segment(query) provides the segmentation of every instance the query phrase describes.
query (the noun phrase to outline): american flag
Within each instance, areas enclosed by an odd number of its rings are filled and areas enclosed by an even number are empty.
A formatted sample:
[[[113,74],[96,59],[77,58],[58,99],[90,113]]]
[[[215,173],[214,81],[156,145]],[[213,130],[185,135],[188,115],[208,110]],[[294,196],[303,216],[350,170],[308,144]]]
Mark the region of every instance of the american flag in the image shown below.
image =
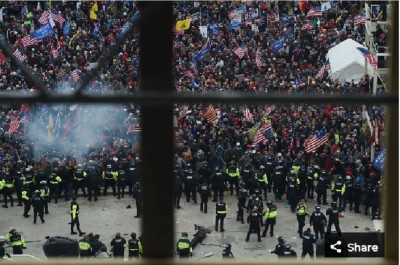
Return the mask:
[[[209,105],[209,106],[205,114],[204,115],[208,122],[211,123],[215,122],[217,119],[216,112],[212,105]]]
[[[238,48],[233,52],[240,58],[240,59],[246,55],[248,50],[246,49],[248,48],[244,48],[240,47]]]
[[[255,59],[257,67],[261,68],[263,65],[263,64],[260,52],[258,50],[256,53],[256,57]]]
[[[27,56],[22,53],[18,48],[13,54],[13,55],[17,57],[17,59],[23,62],[23,61],[27,59]]]
[[[267,132],[272,130],[271,123],[271,121],[269,120],[265,122],[264,122],[260,129],[257,132],[255,136],[254,144],[256,145],[262,142],[266,139],[265,135]]]
[[[0,51],[0,65],[3,65],[7,60],[3,53]]]
[[[304,30],[313,30],[314,26],[310,23],[307,23],[303,25],[301,29]]]
[[[44,11],[39,19],[39,23],[42,24],[46,24],[48,21],[50,13],[47,9],[46,11]]]
[[[265,113],[264,114],[265,116],[269,116],[270,115],[272,111],[274,111],[276,107],[274,106],[276,105],[272,105],[270,106],[266,105],[264,108]]]
[[[368,50],[368,49],[361,47],[357,47],[357,48],[364,56],[372,66],[375,69],[377,69],[377,65],[378,65],[376,60],[373,54],[371,54]]]
[[[268,22],[279,22],[280,20],[279,13],[277,12],[274,13],[274,12],[270,13],[269,13],[267,18]]]
[[[71,77],[76,83],[79,79],[80,78],[78,69],[76,69],[72,71],[71,73]]]
[[[327,62],[323,64],[318,72],[317,72],[316,77],[317,79],[321,79],[325,76],[323,75],[330,70],[329,62]]]
[[[306,139],[304,144],[305,150],[308,153],[315,151],[320,147],[326,143],[327,143],[329,139],[328,136],[325,131],[325,128],[323,128],[315,135],[313,135]]]
[[[135,124],[137,125],[131,125],[129,126],[127,131],[126,134],[141,133],[141,128],[139,124]]]
[[[358,26],[360,24],[365,25],[366,21],[366,16],[361,16],[359,15],[355,17],[354,20],[354,26]]]
[[[65,21],[65,19],[60,15],[62,14],[53,11],[52,14],[52,16],[53,20],[57,22],[62,26]]]
[[[14,120],[10,122],[10,126],[8,132],[11,134],[17,131],[19,127],[20,123],[18,121],[16,117]]]
[[[252,114],[248,108],[246,108],[244,112],[244,115],[247,121],[249,121],[252,125],[254,122],[253,116]]]
[[[26,36],[22,38],[22,43],[24,47],[27,47],[31,45],[35,45],[39,42],[36,38],[32,38],[31,35],[27,34],[29,35],[26,35]]]
[[[55,49],[51,51],[51,53],[55,60],[56,59],[60,56],[60,52],[59,49]]]
[[[311,17],[322,16],[322,11],[317,11],[313,9],[310,9],[307,14],[306,17],[307,18]]]

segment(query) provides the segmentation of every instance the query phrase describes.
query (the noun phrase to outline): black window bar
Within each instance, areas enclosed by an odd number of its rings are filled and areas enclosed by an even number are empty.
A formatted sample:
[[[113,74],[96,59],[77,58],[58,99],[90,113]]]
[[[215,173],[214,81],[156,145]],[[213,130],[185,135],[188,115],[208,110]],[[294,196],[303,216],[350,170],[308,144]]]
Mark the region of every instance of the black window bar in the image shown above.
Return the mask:
[[[34,75],[32,70],[18,61],[13,54],[10,47],[2,37],[0,41],[0,46],[7,57],[17,64],[29,82],[39,89],[39,93],[32,95],[4,94],[0,96],[0,102],[105,103],[136,103],[143,106],[142,115],[143,183],[143,192],[144,212],[142,222],[142,228],[144,232],[143,243],[145,247],[145,257],[168,263],[169,259],[174,257],[173,243],[174,239],[173,204],[173,156],[174,152],[172,111],[174,103],[192,103],[196,102],[213,103],[281,103],[285,104],[298,103],[314,103],[367,104],[376,103],[389,105],[389,112],[386,118],[387,130],[387,158],[384,172],[386,193],[383,200],[385,217],[385,263],[398,263],[398,157],[398,60],[398,2],[392,1],[391,29],[390,34],[391,43],[390,86],[388,95],[376,97],[338,96],[318,96],[314,95],[300,96],[287,96],[279,94],[269,94],[253,95],[237,93],[214,95],[202,95],[194,94],[186,95],[174,93],[172,67],[172,48],[173,36],[172,32],[173,18],[172,14],[173,2],[163,2],[139,2],[140,6],[141,17],[109,51],[105,57],[100,60],[98,66],[91,75],[87,77],[73,95],[63,95],[51,94],[46,90],[42,81]],[[106,61],[120,51],[122,42],[129,37],[135,26],[139,26],[140,35],[141,93],[125,95],[85,95],[84,90],[93,76],[104,66]],[[153,165],[157,160],[157,167]]]

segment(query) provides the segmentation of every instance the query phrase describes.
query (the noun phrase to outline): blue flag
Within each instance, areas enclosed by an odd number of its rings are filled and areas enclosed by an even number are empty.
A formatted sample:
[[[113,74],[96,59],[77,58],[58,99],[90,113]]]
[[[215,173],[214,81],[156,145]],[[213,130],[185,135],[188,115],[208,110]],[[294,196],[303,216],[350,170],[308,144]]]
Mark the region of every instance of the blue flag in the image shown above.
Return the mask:
[[[295,36],[295,29],[296,29],[294,24],[290,26],[289,26],[285,32],[284,33],[284,34],[288,39],[296,37]]]
[[[210,35],[217,34],[219,31],[220,25],[219,23],[215,23],[213,24],[209,24],[208,28],[208,32]]]
[[[135,11],[135,14],[130,18],[130,22],[132,23],[139,19],[140,18],[140,14],[138,10],[136,13]]]
[[[295,83],[297,87],[300,85],[301,81],[301,79],[299,75],[297,74],[296,76]]]
[[[280,19],[283,25],[284,24],[294,22],[296,21],[296,19],[294,15],[282,15],[280,18]]]
[[[284,47],[285,39],[286,39],[285,36],[282,36],[282,37],[275,41],[272,45],[272,52],[277,53],[280,49]]]
[[[382,171],[384,167],[385,160],[386,150],[381,150],[377,155],[374,160],[373,163],[374,167]]]
[[[99,31],[98,24],[97,22],[95,25],[95,27],[93,32],[93,36],[95,37],[98,37],[100,33]]]
[[[69,35],[70,29],[70,20],[68,20],[65,24],[63,28],[63,34],[65,35]]]
[[[50,23],[47,23],[33,32],[33,34],[32,34],[34,38],[39,40],[51,35],[55,33],[54,32]]]
[[[192,79],[191,84],[192,87],[195,88],[199,88],[200,86],[193,80],[195,79]]]
[[[241,27],[242,24],[241,21],[232,20],[230,25],[229,28],[229,29],[233,30]]]
[[[199,52],[200,53],[198,53],[192,58],[198,62],[201,62],[206,56],[210,51],[211,49],[211,45],[209,41],[208,41]]]

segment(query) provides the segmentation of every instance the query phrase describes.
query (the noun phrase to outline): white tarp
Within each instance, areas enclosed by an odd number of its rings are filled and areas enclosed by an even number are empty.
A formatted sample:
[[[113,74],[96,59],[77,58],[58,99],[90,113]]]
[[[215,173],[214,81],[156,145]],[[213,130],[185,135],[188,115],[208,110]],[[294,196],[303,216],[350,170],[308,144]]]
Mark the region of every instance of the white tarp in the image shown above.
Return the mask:
[[[328,51],[327,58],[329,60],[330,68],[329,74],[331,79],[334,80],[338,79],[341,84],[354,80],[355,83],[358,83],[365,74],[365,59],[363,55],[356,47],[365,47],[362,45],[351,39],[347,39],[332,48]],[[374,71],[371,65],[367,62],[368,73],[370,78],[372,78]]]

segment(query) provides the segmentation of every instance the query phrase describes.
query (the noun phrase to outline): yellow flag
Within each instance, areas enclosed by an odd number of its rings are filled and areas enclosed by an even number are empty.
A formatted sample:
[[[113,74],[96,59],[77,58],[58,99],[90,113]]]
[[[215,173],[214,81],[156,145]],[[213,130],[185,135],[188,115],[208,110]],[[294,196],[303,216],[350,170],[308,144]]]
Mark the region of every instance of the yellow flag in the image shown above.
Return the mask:
[[[52,142],[53,141],[53,137],[54,125],[53,118],[51,114],[49,114],[49,118],[48,131],[48,142]]]
[[[95,3],[92,7],[90,11],[90,19],[97,20],[97,16],[96,12],[98,11],[98,6],[96,1]]]
[[[189,29],[190,27],[191,22],[191,18],[188,18],[188,19],[177,21],[176,25],[176,29],[179,33],[179,31],[183,31]]]
[[[69,42],[68,47],[71,48],[72,43],[75,38],[81,33],[80,29],[76,34],[73,35]]]

